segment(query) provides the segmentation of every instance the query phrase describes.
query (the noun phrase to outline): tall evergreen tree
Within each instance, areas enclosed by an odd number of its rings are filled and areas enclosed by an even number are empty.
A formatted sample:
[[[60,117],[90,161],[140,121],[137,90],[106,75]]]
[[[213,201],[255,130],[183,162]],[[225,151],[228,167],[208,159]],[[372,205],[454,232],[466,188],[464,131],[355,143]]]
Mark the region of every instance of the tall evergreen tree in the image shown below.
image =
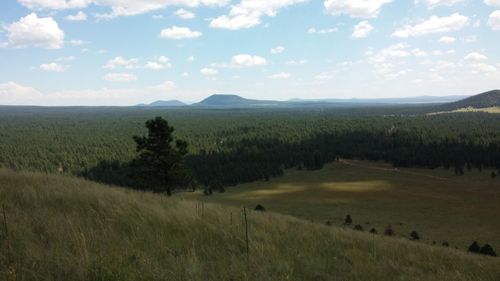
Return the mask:
[[[169,125],[168,121],[160,117],[149,120],[145,123],[148,132],[146,136],[134,136],[138,156],[132,161],[132,165],[135,169],[135,174],[144,189],[160,192],[165,192],[170,196],[172,192],[176,187],[187,186],[189,183],[190,173],[184,164],[184,157],[187,153],[188,143],[182,140],[174,140],[173,134],[174,128]]]

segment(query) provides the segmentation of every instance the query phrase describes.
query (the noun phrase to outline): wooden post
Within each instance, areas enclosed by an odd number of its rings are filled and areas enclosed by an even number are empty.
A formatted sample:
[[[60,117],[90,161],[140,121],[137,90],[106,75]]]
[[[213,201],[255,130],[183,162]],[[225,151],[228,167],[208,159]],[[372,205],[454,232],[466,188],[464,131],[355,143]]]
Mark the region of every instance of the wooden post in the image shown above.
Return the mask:
[[[373,246],[373,259],[375,263],[376,260],[376,255],[375,240],[375,233],[372,233],[373,243],[372,248]]]
[[[203,220],[204,212],[204,203],[202,200],[201,205],[201,217]]]
[[[249,265],[249,237],[248,224],[246,208],[245,206],[243,210],[244,212],[245,230],[246,247],[247,265],[248,267]]]
[[[2,203],[3,218],[5,233],[7,244],[7,256],[9,264],[12,261],[11,256],[11,247],[9,239],[9,235],[7,221],[5,207]]]

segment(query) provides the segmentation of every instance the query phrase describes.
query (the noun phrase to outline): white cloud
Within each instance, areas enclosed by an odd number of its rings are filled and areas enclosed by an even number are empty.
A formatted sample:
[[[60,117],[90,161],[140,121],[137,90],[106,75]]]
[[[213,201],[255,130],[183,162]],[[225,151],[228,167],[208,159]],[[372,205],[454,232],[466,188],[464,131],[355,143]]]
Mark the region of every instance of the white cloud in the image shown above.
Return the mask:
[[[327,12],[328,13],[334,15],[346,14],[352,17],[357,18],[374,18],[379,14],[381,10],[384,5],[392,2],[392,0],[326,0],[324,2],[324,6]]]
[[[500,0],[484,0],[484,3],[490,6],[493,6],[500,7]]]
[[[400,58],[410,56],[410,52],[407,50],[408,46],[407,45],[402,43],[397,43],[399,44],[395,44],[383,49],[378,52],[373,54],[369,53],[370,56],[369,61],[375,63],[382,63],[392,58]]]
[[[338,28],[333,28],[317,29],[313,27],[310,27],[307,32],[310,34],[326,34],[331,33],[338,32]]]
[[[489,17],[488,24],[493,30],[500,30],[500,10],[495,10],[497,11],[492,12]]]
[[[453,43],[457,41],[458,40],[454,37],[444,36],[439,39],[439,42],[447,44]]]
[[[415,0],[415,4],[417,4],[417,5],[421,3],[425,5],[430,8],[433,8],[439,6],[451,6],[461,2],[464,2],[464,0]]]
[[[180,9],[178,9],[175,13],[175,15],[182,19],[194,19],[196,17],[194,13],[190,11],[186,10],[182,8]]]
[[[487,74],[496,73],[498,70],[495,66],[484,63],[475,63],[470,66],[471,68],[471,72],[477,74]]]
[[[276,16],[279,10],[286,7],[307,1],[305,0],[241,0],[239,4],[232,6],[228,15],[223,15],[211,20],[210,27],[215,28],[220,28],[232,30],[235,30],[253,27],[260,24],[262,16],[268,16],[272,17]]]
[[[262,66],[267,64],[267,60],[265,58],[257,56],[254,56],[246,54],[241,54],[239,55],[233,56],[231,60],[231,65],[235,67],[249,67]]]
[[[109,73],[104,76],[104,79],[110,82],[127,82],[136,81],[137,79],[137,77],[135,75],[127,73]]]
[[[468,17],[456,13],[452,15],[445,17],[441,17],[433,16],[429,19],[413,26],[411,25],[407,25],[395,31],[391,36],[404,38],[421,36],[429,34],[442,33],[459,30],[463,28],[469,21]]]
[[[146,89],[163,92],[169,92],[175,89],[176,88],[176,84],[172,81],[166,81],[159,85],[151,86],[150,86],[146,88]]]
[[[71,21],[85,21],[87,20],[87,16],[84,12],[80,11],[77,14],[73,15],[69,15],[64,19]]]
[[[159,20],[159,19],[163,19],[165,17],[162,15],[152,15],[152,19]]]
[[[160,37],[163,38],[178,40],[183,39],[189,39],[196,38],[202,36],[202,33],[198,31],[192,31],[190,28],[186,27],[181,27],[173,26],[173,27],[161,30]]]
[[[271,48],[270,52],[272,53],[270,54],[279,54],[284,52],[285,50],[286,49],[282,46],[276,46],[278,47]]]
[[[82,40],[72,40],[68,41],[69,44],[73,46],[79,46],[84,44],[86,43]]]
[[[156,58],[156,61],[148,61],[143,67],[143,68],[153,70],[161,70],[167,68],[171,68],[172,66],[172,64],[170,62],[170,58],[163,56],[161,56]]]
[[[29,46],[51,49],[58,49],[64,47],[64,32],[59,27],[56,21],[52,17],[40,18],[34,13],[32,13],[24,17],[23,17],[17,22],[4,26],[4,28],[7,32],[7,42],[3,44],[9,47],[20,48],[31,47]]]
[[[54,106],[71,105],[87,105],[91,106],[100,105],[110,105],[114,106],[121,105],[135,105],[140,103],[151,102],[158,100],[164,100],[173,98],[170,94],[174,92],[176,88],[175,83],[171,81],[166,81],[158,85],[148,86],[141,88],[127,88],[116,89],[110,88],[78,90],[68,90],[57,92],[42,93],[31,87],[20,85],[14,82],[9,82],[0,84],[0,104],[5,105],[50,105]]]
[[[488,60],[488,57],[483,54],[475,52],[472,52],[465,56],[464,59],[467,61],[481,61]]]
[[[194,56],[189,56],[191,57],[186,58],[186,62],[190,63],[194,62],[195,58]]]
[[[42,64],[38,67],[42,70],[50,72],[64,72],[66,69],[66,67],[62,65],[58,64],[54,62],[51,63],[43,64]]]
[[[368,21],[361,21],[354,27],[354,31],[351,36],[351,37],[355,39],[366,38],[369,34],[374,28],[372,25],[370,25]]]
[[[160,70],[165,69],[166,66],[158,62],[150,61],[149,62],[148,61],[144,67],[144,68],[154,70]]]
[[[11,81],[6,83],[0,84],[0,105],[37,105],[39,101],[44,96],[40,92],[35,89],[31,87],[23,86]]]
[[[291,77],[291,74],[290,73],[282,72],[280,73],[278,73],[268,76],[268,78],[273,79],[287,79]]]
[[[137,65],[139,61],[137,58],[127,59],[123,57],[119,56],[116,57],[108,61],[103,67],[105,69],[114,69],[122,67],[128,69],[132,69],[137,68]]]
[[[301,59],[303,60],[290,60],[285,62],[286,65],[302,65],[308,62],[306,61],[308,60]]]
[[[105,14],[98,14],[97,17],[107,19],[119,16],[129,16],[136,15],[158,10],[161,10],[169,6],[183,6],[187,7],[210,6],[226,6],[231,0],[139,0],[141,1],[135,0],[17,0],[23,5],[33,10],[39,10],[43,9],[48,10],[79,9],[87,7],[92,4],[97,6],[110,7],[111,11]]]
[[[204,68],[200,70],[200,73],[205,76],[214,76],[218,74],[218,70],[216,69],[208,68]]]
[[[322,72],[314,77],[315,80],[328,80],[333,78],[333,73],[325,71],[323,72]]]

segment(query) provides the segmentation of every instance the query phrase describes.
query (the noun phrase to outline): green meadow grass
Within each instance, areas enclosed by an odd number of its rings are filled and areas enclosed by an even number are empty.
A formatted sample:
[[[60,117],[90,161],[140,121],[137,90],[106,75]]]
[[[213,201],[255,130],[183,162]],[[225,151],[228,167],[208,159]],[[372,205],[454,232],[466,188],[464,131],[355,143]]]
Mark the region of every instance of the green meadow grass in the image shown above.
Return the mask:
[[[381,234],[389,223],[399,237],[409,237],[409,232],[416,230],[424,243],[441,245],[443,241],[449,242],[450,246],[464,250],[476,239],[480,244],[489,243],[499,254],[500,250],[500,176],[495,179],[490,178],[491,171],[482,171],[472,170],[459,177],[453,175],[453,170],[435,169],[396,169],[386,164],[351,160],[346,162],[330,164],[320,171],[304,171],[290,170],[286,172],[284,177],[272,179],[268,182],[256,182],[227,188],[225,193],[218,193],[208,197],[198,193],[189,196],[212,202],[237,206],[244,205],[255,206],[261,203],[267,210],[290,215],[314,222],[323,223],[329,220],[335,225],[342,226],[346,215],[350,214],[354,220],[350,228],[359,223],[367,231],[374,227]]]
[[[73,178],[40,174],[22,173],[0,170],[0,203],[5,207],[7,232],[2,221],[0,228],[0,280],[115,280],[119,281],[136,280],[500,280],[500,259],[469,254],[449,248],[435,247],[398,238],[389,238],[320,224],[268,212],[264,213],[248,211],[249,249],[247,260],[245,233],[241,208],[184,200],[180,195],[169,198],[158,194],[143,193],[93,183]],[[378,190],[380,184],[374,181],[370,188]],[[364,187],[360,187],[358,193],[363,193]]]

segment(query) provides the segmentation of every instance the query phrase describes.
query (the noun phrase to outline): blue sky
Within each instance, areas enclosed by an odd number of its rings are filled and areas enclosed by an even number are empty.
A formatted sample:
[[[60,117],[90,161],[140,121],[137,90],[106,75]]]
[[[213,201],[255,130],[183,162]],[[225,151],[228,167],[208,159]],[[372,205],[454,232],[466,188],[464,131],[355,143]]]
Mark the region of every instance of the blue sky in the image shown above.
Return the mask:
[[[500,0],[350,0],[97,0],[3,0],[0,4],[0,104],[19,105],[130,105],[158,100],[178,99],[184,101],[196,101],[215,93],[231,93],[250,98],[285,100],[293,98],[362,98],[473,94],[500,87]]]

